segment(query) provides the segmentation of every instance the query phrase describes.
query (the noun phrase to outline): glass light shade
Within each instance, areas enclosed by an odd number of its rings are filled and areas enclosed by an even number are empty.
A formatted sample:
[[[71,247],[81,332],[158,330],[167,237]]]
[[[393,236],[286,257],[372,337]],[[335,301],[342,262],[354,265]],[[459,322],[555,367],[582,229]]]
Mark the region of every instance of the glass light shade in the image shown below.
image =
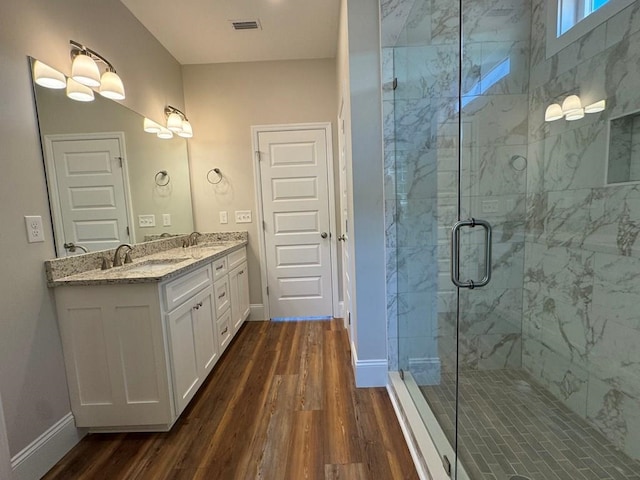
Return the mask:
[[[565,115],[578,111],[582,111],[581,99],[576,95],[570,95],[563,101],[562,106],[562,110]]]
[[[581,108],[579,110],[575,110],[570,113],[566,114],[565,118],[566,118],[567,121],[571,121],[578,120],[584,117],[585,115],[584,110],[585,109]]]
[[[181,116],[177,113],[172,113],[168,116],[167,123],[167,128],[172,131],[178,133],[182,131],[182,123],[183,121]]]
[[[182,122],[182,131],[178,133],[179,136],[185,138],[192,138],[193,136],[193,131],[190,123],[186,120]]]
[[[148,133],[156,133],[156,134],[160,132],[162,128],[159,124],[147,118],[144,118],[144,131]]]
[[[64,74],[41,62],[36,60],[33,67],[33,74],[35,83],[46,88],[57,89],[62,89],[66,87],[66,78]]]
[[[89,102],[94,100],[94,93],[92,89],[86,86],[79,83],[71,78],[67,79],[66,96],[76,101]]]
[[[71,77],[77,82],[90,87],[96,87],[100,86],[100,73],[96,63],[90,56],[83,54],[79,54],[75,56],[72,65]]]
[[[157,134],[158,137],[162,139],[169,139],[173,138],[173,132],[167,129],[168,128],[161,127],[161,129]]]
[[[106,71],[102,74],[99,92],[102,96],[115,100],[123,100],[125,97],[125,93],[123,83],[119,76],[114,72],[110,71]]]
[[[555,103],[548,106],[545,112],[545,121],[549,122],[557,120],[563,118],[564,114],[562,108],[559,104]]]
[[[585,113],[597,113],[603,111],[606,107],[606,102],[605,100],[601,100],[599,101],[589,105],[584,108]]]

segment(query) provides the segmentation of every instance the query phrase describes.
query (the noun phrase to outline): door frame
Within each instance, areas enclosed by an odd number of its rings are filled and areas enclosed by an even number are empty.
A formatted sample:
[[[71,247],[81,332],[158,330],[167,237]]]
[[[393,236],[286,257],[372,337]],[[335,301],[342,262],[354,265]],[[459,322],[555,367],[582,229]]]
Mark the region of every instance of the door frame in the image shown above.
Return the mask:
[[[67,241],[64,237],[63,218],[60,206],[55,161],[53,150],[53,144],[57,141],[107,140],[114,139],[119,140],[121,151],[123,183],[125,201],[126,217],[129,224],[129,241],[135,244],[135,235],[133,209],[131,194],[124,132],[114,132],[83,133],[69,134],[56,134],[46,135],[44,139],[45,154],[44,158],[46,175],[48,187],[48,195],[54,235],[54,243],[57,257],[60,257],[65,250],[63,244]]]
[[[333,166],[333,143],[331,122],[319,122],[317,123],[273,124],[251,126],[253,160],[254,184],[258,222],[257,226],[259,241],[260,268],[262,296],[262,302],[264,310],[264,316],[267,320],[271,318],[270,312],[269,299],[267,292],[267,268],[264,226],[263,200],[261,182],[260,162],[258,149],[260,132],[315,130],[324,130],[327,156],[327,175],[330,239],[330,252],[332,312],[333,317],[339,314],[339,304],[337,270],[336,223]]]

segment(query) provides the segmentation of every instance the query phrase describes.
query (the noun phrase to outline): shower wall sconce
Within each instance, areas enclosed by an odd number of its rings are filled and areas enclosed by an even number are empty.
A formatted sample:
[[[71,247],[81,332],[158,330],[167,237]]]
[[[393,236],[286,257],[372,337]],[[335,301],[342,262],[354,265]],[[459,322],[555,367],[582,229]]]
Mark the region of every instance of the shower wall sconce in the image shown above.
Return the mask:
[[[74,100],[87,102],[94,100],[94,92],[91,88],[98,88],[99,93],[103,96],[115,100],[121,100],[125,98],[124,86],[113,65],[98,53],[72,40],[70,40],[72,62],[71,77],[67,79],[63,73],[37,60],[33,63],[33,77],[36,84],[51,89],[66,89],[67,96]],[[106,64],[106,70],[101,75],[96,61]]]
[[[555,103],[548,106],[545,112],[545,121],[549,122],[558,120],[564,117],[567,121],[572,121],[580,119],[584,117],[585,113],[597,113],[603,111],[606,105],[606,100],[601,100],[582,108],[582,100],[576,95],[570,95],[563,100],[562,104]]]
[[[145,132],[150,133],[155,133],[160,139],[168,139],[173,138],[174,132],[178,135],[184,138],[193,138],[193,133],[192,128],[185,114],[176,108],[168,105],[165,109],[165,114],[167,118],[167,125],[166,127],[159,124],[148,118],[145,117],[143,127]]]

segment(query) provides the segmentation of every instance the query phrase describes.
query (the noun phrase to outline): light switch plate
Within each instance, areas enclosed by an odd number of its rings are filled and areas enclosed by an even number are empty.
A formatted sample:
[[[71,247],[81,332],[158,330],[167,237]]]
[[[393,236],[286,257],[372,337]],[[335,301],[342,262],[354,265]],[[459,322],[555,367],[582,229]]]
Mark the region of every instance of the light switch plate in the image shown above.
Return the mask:
[[[42,216],[25,216],[25,221],[29,243],[44,242],[44,236],[42,220]]]
[[[171,214],[165,213],[166,214],[162,214],[163,227],[164,226],[171,226]]]
[[[151,214],[147,215],[138,215],[138,217],[139,227],[143,228],[148,227],[155,227],[155,215]]]
[[[226,211],[220,211],[219,214],[219,220],[220,224],[227,224],[228,222],[228,212]]]
[[[252,219],[252,215],[250,210],[245,210],[247,211],[235,211],[235,223],[251,223]]]

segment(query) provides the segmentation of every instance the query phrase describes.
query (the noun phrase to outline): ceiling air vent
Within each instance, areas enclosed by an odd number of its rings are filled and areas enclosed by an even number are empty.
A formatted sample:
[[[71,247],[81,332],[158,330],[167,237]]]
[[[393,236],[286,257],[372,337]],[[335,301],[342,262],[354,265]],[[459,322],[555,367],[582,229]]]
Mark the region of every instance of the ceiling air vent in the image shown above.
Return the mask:
[[[234,30],[248,30],[261,29],[261,26],[259,20],[230,20],[232,26]]]

